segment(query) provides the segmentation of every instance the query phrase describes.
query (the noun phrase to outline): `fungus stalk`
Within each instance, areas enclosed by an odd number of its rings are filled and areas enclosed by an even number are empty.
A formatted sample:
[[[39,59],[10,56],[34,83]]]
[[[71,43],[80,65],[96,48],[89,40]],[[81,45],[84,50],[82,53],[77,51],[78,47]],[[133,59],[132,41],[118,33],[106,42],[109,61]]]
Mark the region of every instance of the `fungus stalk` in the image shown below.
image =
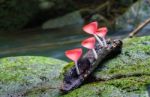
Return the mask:
[[[94,55],[95,59],[99,58],[98,57],[98,56],[95,49],[92,49],[92,51]]]
[[[78,62],[76,61],[74,61],[77,74],[80,75],[80,72],[78,66]]]
[[[94,36],[98,42],[101,46],[104,46],[103,43],[98,36],[94,34]]]

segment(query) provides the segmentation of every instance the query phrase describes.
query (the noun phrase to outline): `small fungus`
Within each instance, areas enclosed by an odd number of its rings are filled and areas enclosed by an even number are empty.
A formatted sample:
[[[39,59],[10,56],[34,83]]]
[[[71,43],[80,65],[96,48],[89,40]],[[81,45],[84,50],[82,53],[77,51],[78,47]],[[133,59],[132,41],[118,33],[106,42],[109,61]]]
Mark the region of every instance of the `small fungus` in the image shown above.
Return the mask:
[[[98,36],[102,38],[103,42],[105,47],[107,47],[107,43],[106,42],[105,37],[108,31],[107,27],[102,27],[98,29],[96,33]]]
[[[91,49],[94,55],[95,59],[99,58],[98,57],[98,56],[95,50],[95,43],[96,41],[94,37],[89,37],[91,38],[88,38],[82,41],[82,43],[81,43],[83,47],[90,49]]]
[[[99,43],[99,44],[103,46],[103,43],[99,38],[96,33],[98,29],[98,24],[95,20],[95,22],[92,22],[84,26],[83,29],[86,33],[94,35],[94,36]]]
[[[80,72],[78,66],[78,61],[82,54],[82,49],[80,48],[75,48],[77,49],[67,50],[65,53],[65,55],[70,59],[74,61],[76,70],[78,75],[80,75]]]

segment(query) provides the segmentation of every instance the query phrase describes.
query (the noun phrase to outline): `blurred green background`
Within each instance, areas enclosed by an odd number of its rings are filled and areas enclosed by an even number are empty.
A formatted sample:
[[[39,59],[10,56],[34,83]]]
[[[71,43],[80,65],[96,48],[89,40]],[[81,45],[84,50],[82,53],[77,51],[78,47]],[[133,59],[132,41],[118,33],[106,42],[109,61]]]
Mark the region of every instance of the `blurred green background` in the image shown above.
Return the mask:
[[[57,17],[59,17],[74,11],[79,11],[83,19],[87,20],[86,21],[90,20],[91,16],[95,14],[101,14],[105,18],[113,21],[114,17],[116,17],[124,13],[136,0],[92,0],[32,0],[28,1],[20,0],[1,0],[0,3],[0,27],[2,31],[16,31],[21,29],[37,27],[38,26],[40,26],[49,19],[53,19]]]

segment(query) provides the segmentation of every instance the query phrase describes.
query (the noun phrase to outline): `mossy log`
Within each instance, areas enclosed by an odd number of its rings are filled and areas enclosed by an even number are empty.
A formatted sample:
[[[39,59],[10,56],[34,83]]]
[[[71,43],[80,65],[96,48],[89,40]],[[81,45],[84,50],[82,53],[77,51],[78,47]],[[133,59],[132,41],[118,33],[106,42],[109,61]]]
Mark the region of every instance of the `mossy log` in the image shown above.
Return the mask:
[[[95,50],[96,48],[96,51],[98,55],[98,59],[96,59],[94,58],[92,50],[89,51],[79,60],[78,65],[80,73],[80,75],[78,75],[76,71],[75,66],[73,67],[64,74],[65,77],[64,78],[63,84],[60,90],[64,93],[74,89],[78,87],[82,84],[84,83],[84,82],[89,76],[97,67],[99,65],[106,59],[111,58],[109,57],[113,57],[119,54],[120,52],[121,54],[122,42],[123,41],[117,40],[109,41],[111,40],[107,41],[107,47],[101,47],[101,46],[97,44]]]

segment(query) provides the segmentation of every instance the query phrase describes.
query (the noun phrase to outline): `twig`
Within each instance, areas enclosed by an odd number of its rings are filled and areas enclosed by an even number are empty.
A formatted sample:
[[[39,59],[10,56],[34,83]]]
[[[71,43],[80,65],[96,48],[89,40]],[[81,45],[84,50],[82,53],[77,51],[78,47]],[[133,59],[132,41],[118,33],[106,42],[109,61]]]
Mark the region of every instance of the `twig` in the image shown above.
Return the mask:
[[[150,23],[150,18],[149,18],[142,23],[135,29],[129,34],[130,39],[131,38],[136,34],[144,27],[149,23]]]

